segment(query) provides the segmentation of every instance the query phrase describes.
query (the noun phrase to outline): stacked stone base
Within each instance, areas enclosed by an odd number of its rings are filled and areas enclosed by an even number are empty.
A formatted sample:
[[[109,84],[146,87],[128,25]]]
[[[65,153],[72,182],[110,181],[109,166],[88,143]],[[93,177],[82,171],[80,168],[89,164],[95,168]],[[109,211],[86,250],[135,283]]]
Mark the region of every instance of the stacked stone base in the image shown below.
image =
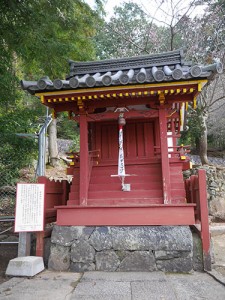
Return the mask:
[[[48,265],[49,269],[60,271],[71,271],[75,272],[92,271],[152,271],[159,270],[169,272],[190,272],[195,269],[196,259],[193,258],[193,238],[191,230],[188,226],[128,226],[124,227],[118,226],[91,227],[73,226],[59,226],[55,225],[53,230],[51,240],[51,247]]]

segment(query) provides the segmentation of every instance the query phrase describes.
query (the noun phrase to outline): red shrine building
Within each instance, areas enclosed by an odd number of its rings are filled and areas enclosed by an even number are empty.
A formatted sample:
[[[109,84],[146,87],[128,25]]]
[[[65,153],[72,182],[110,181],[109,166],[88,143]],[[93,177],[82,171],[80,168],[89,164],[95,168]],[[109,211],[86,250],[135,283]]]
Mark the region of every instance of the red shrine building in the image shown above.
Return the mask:
[[[85,62],[69,61],[70,72],[65,80],[56,79],[52,81],[47,77],[42,78],[38,81],[22,81],[22,87],[30,93],[40,97],[42,104],[52,109],[56,118],[58,112],[68,111],[68,117],[79,124],[80,132],[80,152],[71,154],[72,163],[68,169],[68,174],[73,175],[73,179],[63,202],[55,205],[53,209],[56,213],[56,223],[60,226],[146,226],[160,225],[168,226],[201,224],[200,232],[203,242],[204,253],[207,258],[209,251],[209,242],[205,174],[201,173],[193,179],[184,180],[182,171],[190,168],[190,163],[185,146],[177,146],[181,131],[186,127],[186,112],[189,106],[195,109],[197,97],[206,83],[209,76],[214,72],[220,73],[223,69],[220,63],[205,66],[195,65],[185,61],[182,49],[165,53],[127,58]]]

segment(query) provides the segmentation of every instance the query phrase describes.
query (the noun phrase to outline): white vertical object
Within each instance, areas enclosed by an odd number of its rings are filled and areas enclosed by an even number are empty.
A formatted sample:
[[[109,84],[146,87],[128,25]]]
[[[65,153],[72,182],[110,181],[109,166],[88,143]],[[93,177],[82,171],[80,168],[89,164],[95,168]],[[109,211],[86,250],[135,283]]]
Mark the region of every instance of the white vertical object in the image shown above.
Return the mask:
[[[118,163],[118,176],[123,177],[125,177],[125,165],[124,158],[123,141],[123,127],[121,124],[119,127],[119,146]]]

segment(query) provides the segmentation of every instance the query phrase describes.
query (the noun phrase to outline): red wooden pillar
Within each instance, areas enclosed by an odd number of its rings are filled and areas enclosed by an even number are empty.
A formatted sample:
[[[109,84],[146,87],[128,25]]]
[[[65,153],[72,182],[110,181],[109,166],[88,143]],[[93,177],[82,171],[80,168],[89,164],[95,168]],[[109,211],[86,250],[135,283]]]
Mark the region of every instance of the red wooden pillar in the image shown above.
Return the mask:
[[[36,235],[36,256],[44,257],[44,242],[45,232],[43,231],[39,232],[37,232]]]
[[[80,205],[87,205],[88,187],[88,126],[86,113],[80,115],[80,195],[79,193],[80,201]]]
[[[210,244],[210,234],[209,230],[208,211],[207,193],[206,176],[206,171],[202,169],[198,169],[199,190],[199,198],[200,210],[201,230],[201,234],[203,253],[203,258],[204,270],[211,271],[211,265]]]
[[[171,202],[171,196],[170,175],[170,170],[168,152],[167,130],[167,112],[165,108],[160,106],[159,111],[159,121],[160,135],[161,155],[162,176],[163,188],[164,205],[165,204],[170,204]]]

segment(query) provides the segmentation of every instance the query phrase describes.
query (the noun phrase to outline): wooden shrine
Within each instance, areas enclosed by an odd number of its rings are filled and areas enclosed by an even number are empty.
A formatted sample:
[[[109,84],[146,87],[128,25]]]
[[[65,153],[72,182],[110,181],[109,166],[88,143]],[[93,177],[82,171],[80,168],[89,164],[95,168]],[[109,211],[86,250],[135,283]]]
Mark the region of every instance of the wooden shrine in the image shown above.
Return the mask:
[[[70,72],[65,80],[56,79],[52,81],[47,77],[41,78],[38,82],[22,81],[22,87],[30,93],[40,97],[42,103],[52,109],[56,118],[58,112],[67,111],[70,118],[79,124],[80,130],[80,152],[71,154],[72,161],[68,170],[68,174],[73,175],[72,183],[69,188],[67,200],[53,208],[57,211],[56,225],[78,225],[93,226],[114,225],[118,226],[129,225],[194,225],[199,222],[203,222],[205,230],[205,252],[209,254],[209,236],[208,231],[206,188],[204,175],[200,171],[199,177],[185,183],[182,171],[191,167],[185,146],[177,146],[181,131],[185,129],[185,116],[189,105],[195,108],[197,96],[207,82],[207,78],[214,72],[221,72],[222,67],[220,63],[206,66],[194,65],[185,61],[182,50],[164,53],[137,57],[87,62],[79,62],[69,61]],[[118,167],[119,143],[119,128],[123,134],[123,152],[124,176],[120,176]]]

